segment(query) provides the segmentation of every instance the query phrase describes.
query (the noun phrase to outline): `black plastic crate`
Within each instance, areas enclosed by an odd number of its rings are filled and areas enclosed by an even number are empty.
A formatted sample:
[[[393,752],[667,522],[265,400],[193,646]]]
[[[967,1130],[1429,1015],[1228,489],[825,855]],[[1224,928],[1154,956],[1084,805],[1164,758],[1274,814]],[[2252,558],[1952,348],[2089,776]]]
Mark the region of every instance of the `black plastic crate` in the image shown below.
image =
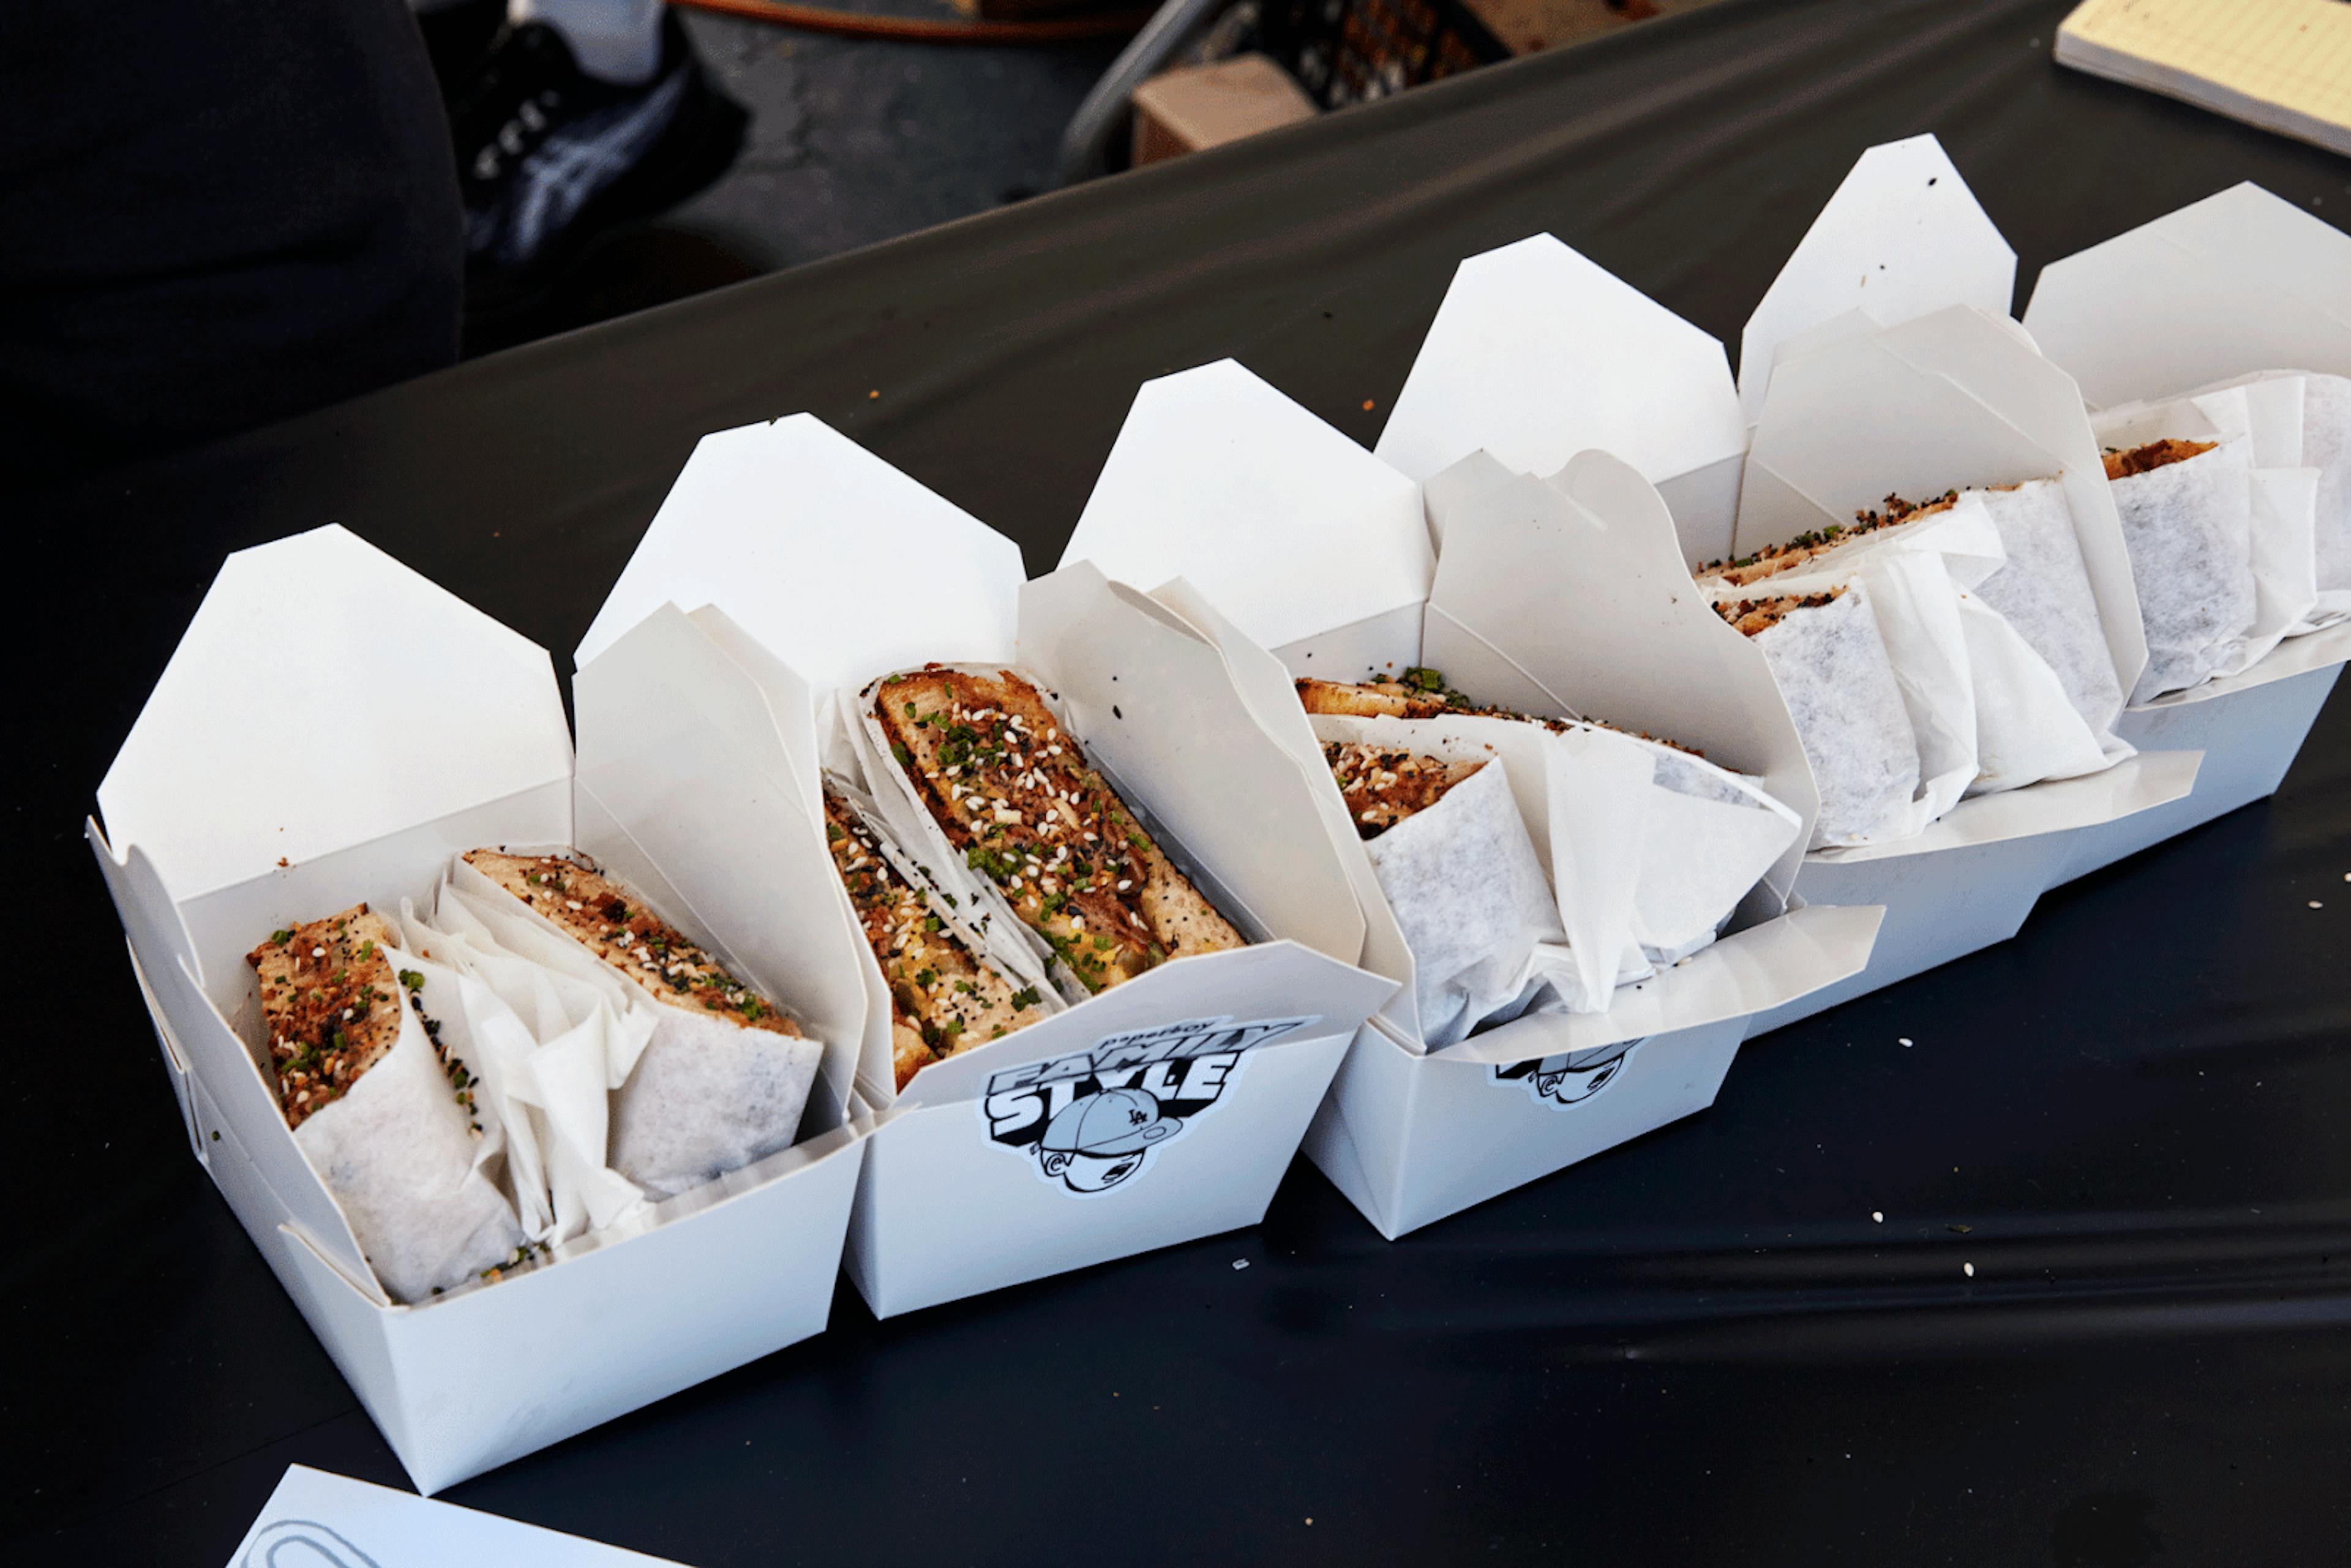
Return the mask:
[[[1261,0],[1259,28],[1263,49],[1286,66],[1311,97],[1327,109],[1379,99],[1407,88],[1509,57],[1506,47],[1458,0]]]

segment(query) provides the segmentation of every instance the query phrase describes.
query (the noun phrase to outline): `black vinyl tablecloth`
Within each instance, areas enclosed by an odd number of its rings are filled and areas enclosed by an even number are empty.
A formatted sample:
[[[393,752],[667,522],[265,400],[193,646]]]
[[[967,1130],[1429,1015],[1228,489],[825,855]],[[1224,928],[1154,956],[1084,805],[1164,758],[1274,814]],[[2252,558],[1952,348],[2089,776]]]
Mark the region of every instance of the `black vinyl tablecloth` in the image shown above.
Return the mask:
[[[844,1287],[829,1333],[452,1490],[451,1500],[698,1564],[1287,1562],[2307,1563],[2351,1555],[2351,700],[2337,695],[2280,794],[2047,897],[2017,939],[1750,1044],[1713,1110],[1389,1245],[1301,1161],[1260,1228],[877,1324]],[[392,1456],[186,1150],[109,904],[78,834],[95,787],[225,550],[332,520],[346,524],[555,651],[560,666],[699,434],[807,408],[1024,543],[1032,570],[1050,568],[1140,380],[1228,353],[1369,443],[1459,256],[1545,228],[1730,342],[1782,260],[1865,146],[1933,130],[2019,252],[2021,286],[2046,261],[2247,177],[2335,221],[2351,210],[2351,163],[2051,63],[2061,4],[1728,3],[458,368],[312,417],[16,505],[16,739],[5,768],[17,882],[16,1019],[0,1056],[14,1180],[5,1293],[8,1555],[121,1563],[220,1563],[289,1461],[399,1483]]]

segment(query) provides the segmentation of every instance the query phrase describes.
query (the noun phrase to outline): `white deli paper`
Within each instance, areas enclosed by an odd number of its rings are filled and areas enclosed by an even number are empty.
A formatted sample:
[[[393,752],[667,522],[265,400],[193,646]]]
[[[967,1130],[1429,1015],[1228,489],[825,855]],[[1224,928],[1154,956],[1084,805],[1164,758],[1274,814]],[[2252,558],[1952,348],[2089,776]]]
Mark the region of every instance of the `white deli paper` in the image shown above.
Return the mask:
[[[1907,836],[1924,826],[1919,742],[1866,586],[1856,582],[1826,604],[1795,609],[1750,639],[1766,661],[1795,725],[1821,802],[1808,848],[1872,843]],[[1771,597],[1760,584],[1736,601]]]
[[[296,1144],[335,1197],[379,1281],[395,1300],[413,1304],[463,1284],[513,1257],[525,1238],[515,1213],[494,1179],[499,1140],[474,1133],[444,1069],[403,989],[396,1042],[341,1097],[308,1117],[292,1132]],[[398,971],[405,956],[389,950],[385,955]]]
[[[641,1050],[614,1090],[607,1165],[656,1198],[671,1197],[792,1145],[823,1050],[817,1040],[756,1030],[711,1014],[663,1003],[462,860],[452,867],[449,892],[507,948],[579,979],[609,986],[619,1013],[640,1009],[653,1019]]]
[[[2131,695],[2135,706],[2171,692],[2189,689],[2234,665],[2241,658],[2257,617],[2257,591],[2252,562],[2252,485],[2249,440],[2240,435],[2188,459],[2110,481],[2129,550],[2149,653],[2147,664]]]
[[[2075,526],[2062,483],[2053,478],[2042,478],[1968,493],[1979,497],[1998,530],[2007,563],[1975,585],[1974,593],[2009,622],[2049,667],[2094,737],[2106,738],[2126,701],[2105,637]]]
[[[1604,727],[1468,713],[1416,719],[1316,714],[1310,720],[1316,738],[1489,764],[1437,803],[1365,844],[1378,881],[1413,954],[1422,1039],[1433,1050],[1457,1043],[1479,1029],[1533,1011],[1604,1011],[1618,988],[1703,948],[1802,829],[1802,818],[1748,780],[1675,748]],[[1515,803],[1516,833],[1493,815],[1503,798]],[[1471,934],[1491,944],[1492,963],[1477,963]],[[1423,824],[1397,846],[1386,841],[1416,823]],[[1469,799],[1452,812],[1445,808],[1466,790]]]

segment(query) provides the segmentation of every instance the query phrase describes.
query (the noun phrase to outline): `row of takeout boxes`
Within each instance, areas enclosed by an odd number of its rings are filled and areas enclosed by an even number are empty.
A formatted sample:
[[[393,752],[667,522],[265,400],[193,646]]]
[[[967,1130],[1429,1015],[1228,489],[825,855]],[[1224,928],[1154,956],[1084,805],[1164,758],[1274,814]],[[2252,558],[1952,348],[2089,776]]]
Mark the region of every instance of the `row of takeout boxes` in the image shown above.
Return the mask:
[[[1027,582],[1014,545],[806,414],[703,440],[576,653],[574,743],[548,654],[336,528],[230,557],[101,788],[92,833],[197,1154],[417,1481],[431,1491],[822,1329],[840,1263],[881,1316],[1256,1222],[1300,1147],[1391,1239],[1711,1103],[1741,1040],[2013,934],[2043,891],[2275,789],[2351,646],[2342,627],[2283,642],[2248,671],[2125,713],[2115,727],[2138,754],[2093,775],[1970,799],[1911,838],[1809,853],[1800,834],[1712,946],[1588,1013],[1529,1015],[1432,1053],[1411,1021],[1409,953],[1314,794],[1294,739],[1293,675],[1434,665],[1482,701],[1537,712],[1596,713],[1691,745],[1809,814],[1815,803],[1794,724],[1755,652],[1688,591],[1690,565],[1787,538],[1883,497],[2085,473],[2098,463],[2084,408],[2287,365],[2351,374],[2351,239],[2244,186],[2050,268],[2026,323],[2051,358],[2006,319],[2014,259],[1930,138],[1871,151],[1839,191],[1750,323],[1736,387],[1719,344],[1544,235],[1464,263],[1374,455],[1228,361],[1144,387],[1057,573]],[[596,857],[796,1013],[825,1052],[797,1144],[496,1282],[412,1308],[384,1295],[337,1204],[291,1140],[251,1033],[256,936],[364,901],[425,900],[452,853],[491,843],[569,843]],[[893,1087],[886,994],[820,839],[820,696],[927,660],[1006,664],[1039,676],[1122,794],[1254,939],[1249,947],[1169,964]],[[1083,1191],[994,1134],[1043,1082],[1079,1079],[1173,1033],[1217,1061],[1166,1113],[1182,1124],[1110,1190]]]

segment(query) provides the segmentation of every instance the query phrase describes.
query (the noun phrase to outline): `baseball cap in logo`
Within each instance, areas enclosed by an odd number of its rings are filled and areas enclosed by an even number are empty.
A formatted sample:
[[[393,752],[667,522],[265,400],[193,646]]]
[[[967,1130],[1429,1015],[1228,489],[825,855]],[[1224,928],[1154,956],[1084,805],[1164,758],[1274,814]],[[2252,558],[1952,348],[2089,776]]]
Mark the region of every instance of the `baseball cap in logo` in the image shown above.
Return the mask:
[[[1139,1153],[1180,1131],[1180,1122],[1161,1115],[1157,1100],[1147,1092],[1119,1087],[1075,1101],[1051,1118],[1040,1142],[1043,1153],[1075,1153],[1103,1159]]]

